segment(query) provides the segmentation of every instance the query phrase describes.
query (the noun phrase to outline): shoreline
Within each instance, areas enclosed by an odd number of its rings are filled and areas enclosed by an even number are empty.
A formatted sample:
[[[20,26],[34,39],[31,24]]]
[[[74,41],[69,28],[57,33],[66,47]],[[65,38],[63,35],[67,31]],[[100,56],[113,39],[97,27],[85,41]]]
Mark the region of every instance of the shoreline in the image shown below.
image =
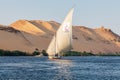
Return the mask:
[[[12,51],[0,49],[0,57],[5,56],[11,57],[12,56],[30,56],[39,57],[44,56],[48,56],[48,55],[45,50],[42,50],[42,52],[36,51],[35,51],[31,53],[24,52],[17,50]],[[104,54],[106,53],[98,54],[92,54],[94,53],[84,51],[84,52],[70,51],[62,53],[61,54],[60,52],[61,56],[65,57],[69,56],[67,57],[72,56],[120,56],[120,53],[116,53],[115,55],[115,53],[111,54],[113,53]]]

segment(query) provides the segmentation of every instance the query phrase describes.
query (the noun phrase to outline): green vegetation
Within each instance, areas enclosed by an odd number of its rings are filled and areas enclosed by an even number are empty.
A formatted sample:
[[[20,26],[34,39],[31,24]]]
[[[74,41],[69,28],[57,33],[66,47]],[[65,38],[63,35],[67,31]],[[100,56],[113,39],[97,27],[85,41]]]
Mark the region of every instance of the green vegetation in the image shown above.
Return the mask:
[[[0,49],[0,56],[29,56],[26,52],[18,51],[19,50],[14,51],[4,50]]]
[[[36,48],[34,52],[31,54],[26,52],[18,51],[19,50],[12,51],[0,49],[0,56],[34,56],[42,54],[44,56],[48,56],[48,55],[45,50],[42,50],[41,52]]]
[[[42,54],[44,56],[48,56],[48,55],[45,50],[42,50],[41,52],[37,50],[36,50],[32,53],[33,55],[34,56]]]
[[[90,52],[84,52],[86,51],[82,52],[72,51],[67,51],[69,52],[60,53],[64,56],[93,56],[95,55]]]
[[[48,56],[47,52],[45,51],[47,50],[44,50],[40,51],[36,48],[34,52],[31,54],[26,52],[18,51],[19,50],[12,51],[0,49],[0,56],[32,56],[41,55],[42,54],[44,56]],[[104,53],[94,54],[90,52],[85,52],[87,51],[81,52],[73,51],[70,51],[66,52],[60,54],[63,56],[120,56],[120,52],[116,52],[115,54],[111,53],[106,54]]]
[[[46,50],[42,50],[42,52],[41,52],[44,56],[48,56],[48,52],[47,54]]]
[[[42,54],[38,51],[40,50],[36,48],[34,52],[32,54],[33,56]]]
[[[109,53],[105,54],[106,53],[101,53],[101,52],[97,54],[93,54],[92,52],[85,52],[87,51],[82,52],[72,51],[67,51],[69,52],[60,53],[64,56],[120,56],[120,52],[113,53]]]
[[[96,54],[96,56],[120,56],[120,52],[118,53],[119,52],[115,53],[109,53],[105,54],[105,53],[100,54]]]

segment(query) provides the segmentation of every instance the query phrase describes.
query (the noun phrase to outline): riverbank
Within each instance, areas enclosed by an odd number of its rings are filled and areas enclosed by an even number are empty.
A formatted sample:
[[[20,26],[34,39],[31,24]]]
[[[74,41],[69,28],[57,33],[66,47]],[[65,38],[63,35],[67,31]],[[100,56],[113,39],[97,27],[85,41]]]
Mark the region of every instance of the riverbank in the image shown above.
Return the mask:
[[[0,56],[40,56],[38,55],[48,56],[48,53],[47,55],[46,50],[42,50],[41,52],[38,50],[33,51],[35,52],[30,53],[17,50],[13,51],[6,50],[0,49]],[[67,52],[59,53],[63,56],[120,56],[120,53],[113,53],[115,54],[111,53],[106,54],[104,53],[94,54],[91,52],[85,52],[87,51],[81,52],[73,51],[69,51]]]
[[[17,50],[15,50],[13,51],[0,49],[0,56],[34,56],[41,55],[41,54],[45,56],[47,56],[47,54],[45,50],[42,50],[41,52],[38,50],[33,51],[35,52],[30,53]]]

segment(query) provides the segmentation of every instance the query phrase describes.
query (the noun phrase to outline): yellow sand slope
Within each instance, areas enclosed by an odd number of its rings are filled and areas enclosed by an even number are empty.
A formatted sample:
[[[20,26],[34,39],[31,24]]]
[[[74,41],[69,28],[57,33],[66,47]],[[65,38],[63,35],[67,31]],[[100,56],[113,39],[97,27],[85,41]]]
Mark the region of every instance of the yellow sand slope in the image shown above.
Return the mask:
[[[60,25],[60,24],[54,21],[50,21],[32,20],[19,20],[13,23],[8,27],[4,27],[3,25],[0,25],[0,47],[1,49],[12,50],[20,50],[29,52],[33,52],[37,47],[40,51],[41,50],[45,49],[46,50],[54,34]],[[77,51],[81,51],[81,52],[85,51],[94,53],[95,54],[99,54],[103,53],[107,54],[112,53],[120,53],[120,36],[114,33],[109,29],[104,28],[104,27],[93,29],[82,26],[74,26],[73,29],[73,50]]]

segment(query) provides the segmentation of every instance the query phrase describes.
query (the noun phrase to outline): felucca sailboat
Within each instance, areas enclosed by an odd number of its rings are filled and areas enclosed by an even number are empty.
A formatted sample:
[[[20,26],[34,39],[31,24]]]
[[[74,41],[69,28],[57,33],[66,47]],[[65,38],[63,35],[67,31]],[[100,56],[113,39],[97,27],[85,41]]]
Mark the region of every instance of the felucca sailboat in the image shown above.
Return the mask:
[[[68,14],[63,22],[53,37],[52,41],[51,41],[49,46],[47,50],[49,60],[50,59],[60,59],[61,58],[61,54],[60,53],[68,51],[72,49],[72,17],[74,9],[73,7]]]

